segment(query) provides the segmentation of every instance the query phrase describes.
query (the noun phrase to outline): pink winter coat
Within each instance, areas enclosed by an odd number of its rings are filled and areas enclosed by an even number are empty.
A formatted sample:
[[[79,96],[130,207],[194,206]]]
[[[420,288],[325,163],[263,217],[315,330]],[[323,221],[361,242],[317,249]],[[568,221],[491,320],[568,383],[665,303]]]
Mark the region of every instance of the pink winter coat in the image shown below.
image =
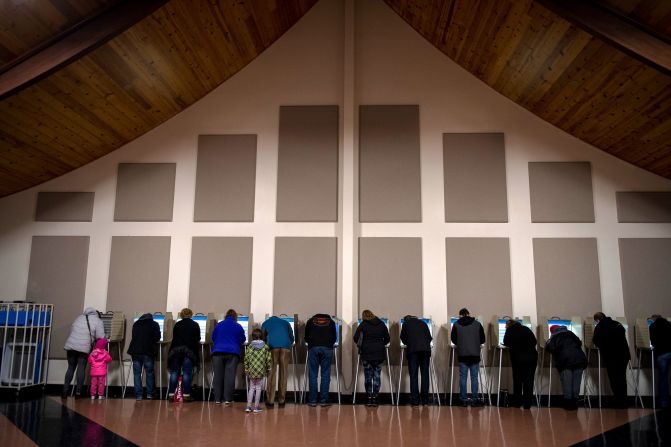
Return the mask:
[[[107,364],[112,361],[110,354],[104,349],[96,347],[91,353],[88,358],[88,363],[92,364],[91,365],[90,372],[91,376],[105,376],[107,373]]]

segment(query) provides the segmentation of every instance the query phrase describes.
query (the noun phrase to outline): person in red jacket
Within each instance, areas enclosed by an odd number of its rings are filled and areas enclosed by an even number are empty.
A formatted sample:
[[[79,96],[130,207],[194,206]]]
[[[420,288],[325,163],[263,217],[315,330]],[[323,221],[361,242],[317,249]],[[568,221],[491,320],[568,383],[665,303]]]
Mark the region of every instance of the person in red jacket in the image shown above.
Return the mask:
[[[88,362],[91,366],[90,368],[91,380],[90,392],[92,400],[95,400],[97,394],[99,399],[105,399],[104,395],[107,372],[107,364],[113,360],[106,349],[107,345],[107,339],[101,338],[96,341],[95,348],[89,355]]]

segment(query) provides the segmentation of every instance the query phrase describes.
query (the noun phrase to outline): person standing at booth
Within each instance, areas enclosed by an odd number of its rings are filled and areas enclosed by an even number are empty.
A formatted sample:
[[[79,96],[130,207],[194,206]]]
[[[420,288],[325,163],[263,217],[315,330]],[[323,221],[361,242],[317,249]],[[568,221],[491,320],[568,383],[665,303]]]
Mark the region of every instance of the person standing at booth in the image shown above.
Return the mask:
[[[431,356],[431,345],[432,337],[427,324],[415,316],[408,315],[404,317],[404,322],[400,334],[400,338],[406,348],[410,381],[411,405],[415,406],[428,404],[429,390],[429,372]],[[421,392],[420,392],[418,380],[418,371],[421,371]]]
[[[546,342],[545,349],[553,356],[552,359],[559,373],[564,397],[564,408],[567,410],[577,410],[577,404],[583,372],[587,365],[587,360],[582,348],[582,343],[580,339],[563,325],[552,325],[550,328],[551,335],[550,339]]]
[[[188,308],[183,308],[179,314],[180,320],[175,325],[173,331],[173,336],[168,355],[168,367],[170,375],[168,395],[171,400],[173,398],[178,382],[178,378],[180,374],[182,375],[183,397],[185,402],[192,401],[191,391],[192,379],[198,369],[200,354],[200,326],[196,322],[192,320],[193,312]]]
[[[671,323],[665,318],[659,315],[654,315],[650,318],[654,320],[649,329],[651,345],[654,349],[654,354],[657,366],[659,369],[659,392],[660,408],[669,408],[669,387],[668,383],[669,377],[669,367],[671,363]]]
[[[233,401],[233,396],[235,389],[235,383],[237,367],[239,363],[241,354],[241,348],[246,340],[244,330],[237,320],[238,315],[236,310],[230,309],[226,312],[224,319],[217,324],[212,334],[212,361],[214,370],[213,383],[215,398],[215,404],[222,404],[222,398],[225,405],[230,405]]]
[[[627,366],[630,359],[630,352],[625,329],[623,325],[607,316],[601,312],[596,312],[593,317],[596,325],[593,336],[593,343],[598,348],[606,369],[612,391],[615,399],[614,404],[616,408],[627,408],[627,387],[626,376]]]
[[[478,399],[478,384],[479,366],[481,358],[481,346],[486,341],[484,329],[481,323],[471,316],[467,308],[462,308],[459,312],[460,317],[453,326],[451,332],[451,341],[456,347],[459,365],[460,385],[460,398],[462,406],[466,406],[470,405],[476,407],[482,406],[482,402]],[[471,396],[469,400],[467,390],[467,381],[469,373],[471,381]]]
[[[308,320],[305,327],[305,341],[308,347],[309,390],[308,399],[308,406],[315,407],[318,403],[322,406],[330,406],[329,399],[329,394],[331,367],[336,339],[336,324],[328,314],[316,314]],[[319,390],[317,386],[317,380],[319,373],[321,376],[321,380]]]
[[[153,399],[155,383],[154,364],[159,342],[161,338],[160,326],[153,318],[152,313],[145,313],[133,324],[132,331],[132,337],[127,352],[131,357],[132,361],[134,380],[134,390],[137,401],[142,400],[143,396],[142,373],[143,367],[146,376],[147,394],[147,400]]]
[[[65,375],[63,388],[61,397],[64,399],[68,397],[70,384],[76,370],[76,380],[75,397],[78,398],[82,396],[82,388],[85,378],[85,374],[89,353],[93,350],[96,340],[102,338],[106,337],[102,320],[98,317],[98,313],[93,307],[87,307],[82,314],[76,317],[71,327],[69,335],[64,346],[66,353],[68,367]]]
[[[538,356],[536,348],[537,340],[532,330],[512,318],[506,321],[506,329],[503,341],[503,345],[509,349],[512,368],[513,380],[513,395],[511,401],[513,407],[518,407],[522,405],[524,409],[530,409],[533,398],[533,393],[534,379]]]
[[[279,407],[284,407],[286,395],[288,366],[291,355],[291,349],[294,342],[294,336],[293,331],[289,322],[276,316],[271,316],[261,325],[263,330],[272,356],[272,366],[267,386],[267,397],[266,406],[271,409],[274,405],[276,395]]]
[[[386,358],[386,347],[390,340],[389,332],[385,323],[376,316],[369,310],[362,311],[362,321],[355,332],[353,339],[355,344],[359,347],[359,352],[364,370],[365,386],[367,397],[366,406],[378,406],[378,395],[381,383],[381,367]]]

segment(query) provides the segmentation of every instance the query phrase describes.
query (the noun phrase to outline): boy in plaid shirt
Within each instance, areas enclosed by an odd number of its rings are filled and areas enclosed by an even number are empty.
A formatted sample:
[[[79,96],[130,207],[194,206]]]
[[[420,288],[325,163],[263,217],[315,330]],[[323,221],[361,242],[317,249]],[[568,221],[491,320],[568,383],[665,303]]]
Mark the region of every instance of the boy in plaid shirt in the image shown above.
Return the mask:
[[[246,412],[260,413],[262,410],[260,406],[260,399],[263,387],[263,381],[271,369],[272,361],[270,350],[262,339],[263,335],[262,331],[258,328],[253,330],[251,336],[252,340],[250,344],[246,346],[244,360],[244,369],[249,381]],[[252,408],[252,401],[254,397],[255,404]]]

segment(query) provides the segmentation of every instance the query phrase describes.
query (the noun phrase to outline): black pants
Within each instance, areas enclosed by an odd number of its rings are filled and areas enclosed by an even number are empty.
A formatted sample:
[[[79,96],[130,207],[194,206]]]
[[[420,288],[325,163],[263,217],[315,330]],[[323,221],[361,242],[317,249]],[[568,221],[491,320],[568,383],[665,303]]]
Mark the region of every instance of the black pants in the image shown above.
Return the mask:
[[[429,391],[429,371],[431,354],[430,350],[421,352],[408,353],[408,365],[410,380],[411,404],[415,405],[419,403],[426,404],[428,403]],[[421,392],[419,391],[418,376],[418,371],[421,371]]]
[[[212,357],[214,372],[213,384],[215,397],[215,401],[221,402],[223,396],[223,401],[228,402],[232,402],[235,385],[237,366],[239,362],[239,356],[235,354],[214,354]]]
[[[606,369],[610,384],[615,400],[615,406],[624,406],[627,402],[627,387],[626,376],[627,364],[617,364],[607,365]]]
[[[84,384],[86,366],[88,358],[88,354],[72,350],[66,350],[67,356],[68,368],[66,372],[64,381],[63,394],[68,394],[69,390],[69,387],[76,369],[76,393],[79,395]]]
[[[512,406],[517,406],[518,408],[520,404],[526,407],[530,407],[533,401],[534,375],[535,377],[536,364],[517,364],[513,363],[512,367],[513,379],[513,389]]]

